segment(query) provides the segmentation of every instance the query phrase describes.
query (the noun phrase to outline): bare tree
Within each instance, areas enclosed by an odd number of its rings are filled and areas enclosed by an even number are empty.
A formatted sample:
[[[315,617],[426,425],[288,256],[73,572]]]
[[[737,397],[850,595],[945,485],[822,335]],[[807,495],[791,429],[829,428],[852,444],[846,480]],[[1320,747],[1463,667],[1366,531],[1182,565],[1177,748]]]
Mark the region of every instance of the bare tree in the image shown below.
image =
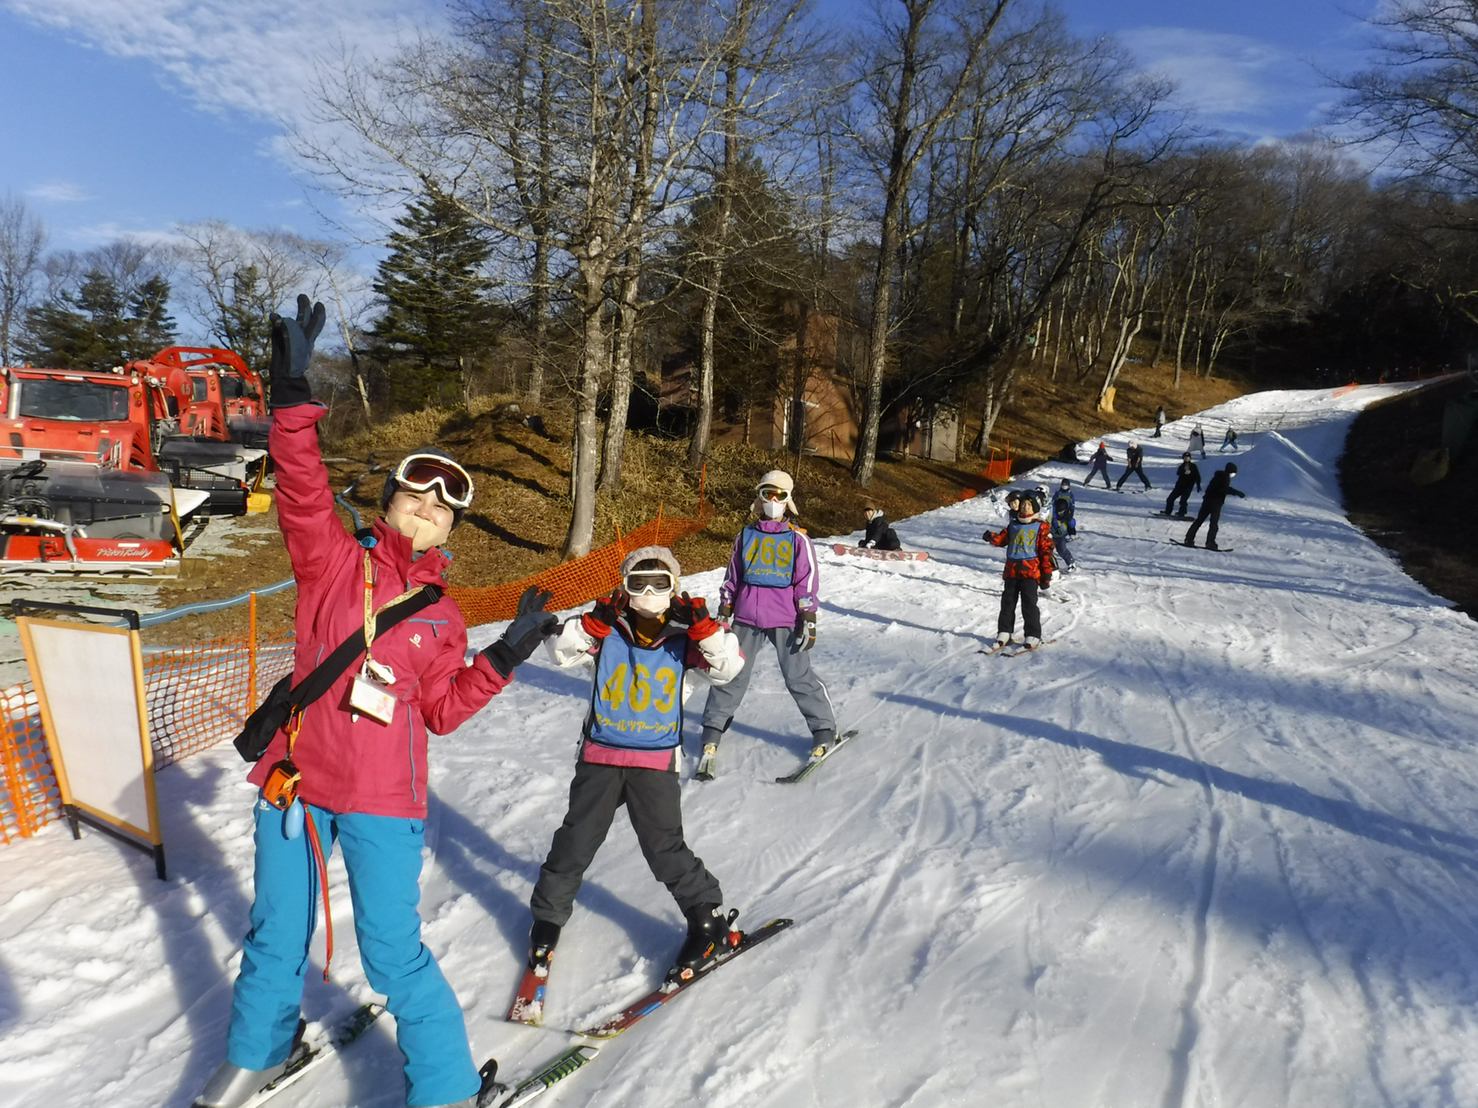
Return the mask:
[[[22,198],[7,194],[0,202],[0,365],[11,365],[13,360],[13,341],[34,294],[41,267],[42,254],[46,239],[46,231],[39,218],[30,211]]]
[[[181,288],[181,301],[194,316],[206,323],[212,340],[236,353],[259,370],[265,367],[270,353],[269,317],[300,291],[315,295],[325,275],[318,260],[332,252],[332,246],[280,230],[248,231],[218,220],[179,226],[180,243],[175,252],[186,279]]]

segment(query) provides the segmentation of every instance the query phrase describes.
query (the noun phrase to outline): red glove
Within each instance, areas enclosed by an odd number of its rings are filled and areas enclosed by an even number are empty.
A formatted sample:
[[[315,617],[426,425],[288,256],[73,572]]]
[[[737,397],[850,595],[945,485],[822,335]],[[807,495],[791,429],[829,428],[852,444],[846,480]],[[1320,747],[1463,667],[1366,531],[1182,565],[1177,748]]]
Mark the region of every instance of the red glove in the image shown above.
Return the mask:
[[[691,641],[697,642],[707,638],[720,629],[720,625],[709,614],[704,597],[693,598],[686,592],[671,603],[669,614],[688,624],[687,634]]]
[[[611,633],[613,626],[626,607],[627,597],[623,590],[617,589],[609,595],[598,600],[590,612],[584,613],[581,617],[581,624],[586,633],[597,639],[602,639]]]

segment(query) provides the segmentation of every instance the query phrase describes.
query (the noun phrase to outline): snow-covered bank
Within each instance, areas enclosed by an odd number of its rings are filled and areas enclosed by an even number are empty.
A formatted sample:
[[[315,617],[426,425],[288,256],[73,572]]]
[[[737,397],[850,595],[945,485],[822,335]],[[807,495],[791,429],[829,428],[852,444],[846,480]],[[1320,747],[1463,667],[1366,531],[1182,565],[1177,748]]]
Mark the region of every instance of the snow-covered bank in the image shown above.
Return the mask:
[[[977,653],[995,629],[1001,559],[979,536],[1004,518],[996,497],[985,496],[899,524],[904,545],[931,550],[930,562],[875,564],[824,554],[817,666],[858,740],[803,786],[775,785],[807,746],[800,718],[767,661],[721,753],[718,781],[684,784],[689,838],[749,922],[789,914],[798,925],[614,1044],[550,1098],[564,1105],[926,1106],[1463,1105],[1478,1103],[1478,691],[1478,627],[1405,577],[1390,557],[1343,520],[1333,468],[1352,412],[1394,388],[1247,396],[1199,417],[1213,442],[1202,476],[1221,463],[1214,447],[1225,421],[1278,429],[1244,436],[1234,497],[1222,516],[1224,554],[1174,546],[1186,523],[1156,517],[1192,418],[1143,443],[1153,492],[1079,490],[1079,571],[1058,582],[1043,612],[1051,647],[1015,661]],[[150,862],[93,833],[74,843],[62,825],[0,851],[0,1104],[186,1106],[220,1057],[236,956],[251,894],[250,786],[227,743],[159,775],[172,880],[157,882]],[[437,789],[422,902],[427,938],[464,1003],[475,1050],[515,1072],[558,1053],[565,1035],[503,1023],[525,948],[528,891],[561,814],[589,681],[537,663],[470,725],[432,747]],[[590,874],[561,947],[546,1018],[553,1027],[586,1025],[653,982],[680,941],[679,915],[619,821]],[[282,1094],[283,1107],[403,1103],[390,1026],[378,1026],[337,1067]],[[336,864],[334,985],[311,978],[304,1011],[324,1019],[369,996],[357,964],[343,871]],[[1083,477],[1087,468],[1050,463],[1023,483]],[[713,595],[714,573],[686,582]],[[1128,435],[1107,440],[1119,460]]]

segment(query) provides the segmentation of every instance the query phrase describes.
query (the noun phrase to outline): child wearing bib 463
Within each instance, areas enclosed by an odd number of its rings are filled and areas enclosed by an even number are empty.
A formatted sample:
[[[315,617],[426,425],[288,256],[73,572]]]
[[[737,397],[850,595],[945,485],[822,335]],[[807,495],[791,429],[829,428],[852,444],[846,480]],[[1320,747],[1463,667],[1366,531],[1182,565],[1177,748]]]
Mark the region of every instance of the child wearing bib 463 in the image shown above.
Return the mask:
[[[737,638],[709,615],[704,599],[677,593],[681,567],[667,548],[652,546],[632,551],[621,563],[623,587],[596,603],[591,611],[566,623],[549,648],[556,665],[566,669],[593,660],[596,670],[566,817],[556,833],[531,898],[530,968],[537,971],[547,964],[589,865],[606,837],[617,809],[624,803],[644,855],[654,875],[668,888],[689,923],[689,934],[668,976],[677,981],[701,971],[730,932],[719,883],[684,841],[678,772],[682,735],[682,682],[687,669],[700,669],[717,686],[732,680],[744,666]]]

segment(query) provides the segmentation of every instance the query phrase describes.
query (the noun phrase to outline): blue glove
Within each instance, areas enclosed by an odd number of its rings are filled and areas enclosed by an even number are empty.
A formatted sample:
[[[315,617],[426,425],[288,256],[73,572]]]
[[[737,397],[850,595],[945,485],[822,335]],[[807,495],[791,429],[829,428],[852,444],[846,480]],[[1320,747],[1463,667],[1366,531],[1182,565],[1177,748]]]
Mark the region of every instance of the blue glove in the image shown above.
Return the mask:
[[[559,627],[558,617],[544,610],[553,597],[552,592],[531,585],[520,597],[516,616],[500,639],[482,651],[497,672],[504,678],[510,677],[517,665],[527,660],[542,641]]]
[[[271,356],[269,366],[270,404],[274,410],[311,402],[313,398],[310,386],[305,375],[312,357],[314,344],[326,321],[326,311],[322,303],[312,304],[306,295],[298,294],[297,319],[289,320],[275,313],[271,314]]]

